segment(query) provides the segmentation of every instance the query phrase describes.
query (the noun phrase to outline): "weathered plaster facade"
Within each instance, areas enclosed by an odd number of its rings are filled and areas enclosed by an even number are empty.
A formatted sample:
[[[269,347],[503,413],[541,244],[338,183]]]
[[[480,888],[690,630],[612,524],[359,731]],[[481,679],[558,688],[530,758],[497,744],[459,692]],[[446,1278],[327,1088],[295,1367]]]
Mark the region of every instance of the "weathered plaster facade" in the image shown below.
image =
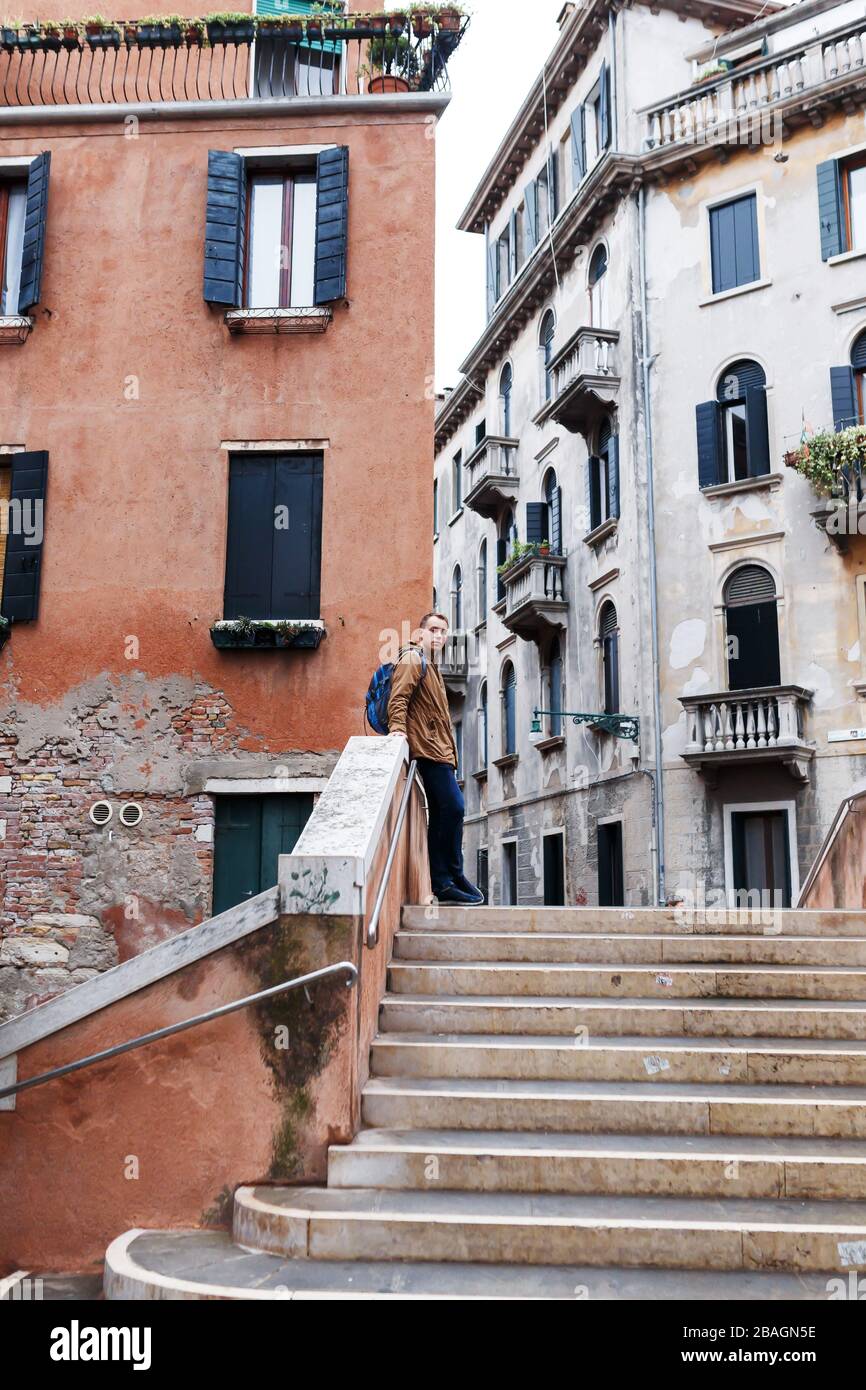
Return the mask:
[[[437,599],[448,612],[458,565],[470,664],[451,681],[453,715],[463,726],[468,865],[488,848],[491,902],[503,901],[503,841],[518,839],[518,901],[543,902],[542,838],[552,827],[564,831],[567,903],[597,902],[598,824],[615,818],[622,822],[625,902],[653,904],[658,878],[657,818],[663,817],[664,895],[720,894],[732,888],[730,814],[733,807],[785,806],[792,831],[793,898],[848,787],[864,774],[863,741],[829,741],[829,733],[866,724],[863,700],[866,539],[854,536],[843,555],[812,518],[819,501],[810,484],[782,463],[804,428],[833,427],[829,368],[849,361],[852,342],[866,325],[862,254],[821,261],[816,169],[821,162],[865,150],[866,49],[858,7],[815,0],[750,25],[701,5],[687,18],[662,7],[592,5],[569,14],[545,71],[549,126],[545,133],[541,83],[528,97],[459,223],[495,244],[521,216],[528,189],[552,152],[560,163],[560,198],[556,219],[496,301],[486,329],[437,413],[438,532],[434,547]],[[746,561],[767,568],[775,582],[782,686],[803,687],[805,750],[788,760],[743,760],[733,748],[712,767],[688,764],[689,717],[680,699],[727,690],[724,583]],[[521,636],[508,626],[509,605],[496,603],[496,544],[502,516],[512,497],[519,540],[527,539],[527,505],[543,501],[550,468],[562,490],[565,612],[559,618],[565,710],[599,712],[605,701],[598,620],[605,600],[614,602],[620,633],[620,712],[640,716],[640,746],[565,720],[560,738],[529,736],[533,708],[550,706],[547,664],[553,626]],[[553,363],[580,327],[609,330],[615,382],[590,382],[582,396],[586,413],[607,413],[619,442],[619,517],[590,534],[586,477],[599,436],[546,407],[542,328],[548,310],[554,313]],[[741,358],[756,361],[765,372],[771,474],[708,493],[699,488],[695,407],[714,398],[721,373]],[[755,284],[713,297],[707,204],[755,191],[761,272]],[[694,101],[693,78],[728,53],[755,78],[726,74],[711,84],[741,117],[711,142],[686,125],[679,138],[660,139],[657,115]],[[507,366],[512,374],[508,452],[515,476],[497,512],[453,507],[456,454],[465,498],[485,466],[472,463],[479,425],[487,436],[506,435],[501,380]],[[572,177],[568,140],[571,118],[596,87],[603,61],[611,73],[611,139],[580,181]],[[516,760],[496,765],[504,750],[500,688],[506,660],[516,667]],[[590,303],[589,265],[600,245],[608,253],[603,300]],[[766,143],[749,144],[743,84],[750,80]],[[657,565],[658,701],[653,660],[652,554]],[[480,705],[486,681],[489,729],[487,769],[482,770]],[[479,593],[479,556],[486,541],[487,591]],[[655,534],[650,529],[649,470],[654,490]],[[642,259],[646,278],[646,322],[642,313]]]

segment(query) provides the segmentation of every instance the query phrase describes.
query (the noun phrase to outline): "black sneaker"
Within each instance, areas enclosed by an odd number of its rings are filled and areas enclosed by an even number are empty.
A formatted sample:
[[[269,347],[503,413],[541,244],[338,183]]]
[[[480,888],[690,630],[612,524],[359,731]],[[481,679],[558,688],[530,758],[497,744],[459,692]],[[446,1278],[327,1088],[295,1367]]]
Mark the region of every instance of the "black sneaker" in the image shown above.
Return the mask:
[[[475,903],[480,904],[484,902],[484,896],[480,889],[468,879],[463,873],[454,876],[453,881],[455,886],[462,892],[469,895]]]
[[[434,892],[433,896],[441,903],[445,905],[477,905],[478,899],[464,892],[454,883],[450,882]]]

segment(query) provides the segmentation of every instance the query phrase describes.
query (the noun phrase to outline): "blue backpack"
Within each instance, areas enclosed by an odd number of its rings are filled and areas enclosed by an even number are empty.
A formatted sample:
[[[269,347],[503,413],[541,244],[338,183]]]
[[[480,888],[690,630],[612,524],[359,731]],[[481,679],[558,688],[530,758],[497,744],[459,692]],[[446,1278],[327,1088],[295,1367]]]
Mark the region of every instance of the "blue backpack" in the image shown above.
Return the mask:
[[[389,731],[388,718],[388,704],[390,696],[395,663],[384,663],[377,668],[371,680],[366,696],[366,717],[372,729],[378,734],[387,735]],[[427,665],[426,657],[422,651],[421,655],[422,665],[422,680],[426,673]]]

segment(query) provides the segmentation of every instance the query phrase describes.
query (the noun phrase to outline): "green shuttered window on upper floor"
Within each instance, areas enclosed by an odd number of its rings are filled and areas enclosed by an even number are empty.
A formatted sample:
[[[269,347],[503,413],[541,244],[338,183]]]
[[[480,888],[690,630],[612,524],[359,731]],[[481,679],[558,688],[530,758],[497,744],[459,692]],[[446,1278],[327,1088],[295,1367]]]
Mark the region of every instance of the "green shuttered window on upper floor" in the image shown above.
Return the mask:
[[[47,487],[48,453],[44,451],[14,453],[0,457],[0,494],[2,498],[3,522],[0,546],[2,553],[2,599],[0,615],[14,622],[34,621],[38,616]]]
[[[276,455],[254,454],[232,455],[230,459],[224,618],[260,620],[319,619],[323,489],[323,456],[298,452]]]
[[[715,295],[760,279],[760,265],[756,195],[752,193],[712,207],[709,212],[712,277],[712,290]]]
[[[847,252],[866,249],[866,150],[854,156],[826,161],[817,166],[817,192],[821,254],[824,261]]]

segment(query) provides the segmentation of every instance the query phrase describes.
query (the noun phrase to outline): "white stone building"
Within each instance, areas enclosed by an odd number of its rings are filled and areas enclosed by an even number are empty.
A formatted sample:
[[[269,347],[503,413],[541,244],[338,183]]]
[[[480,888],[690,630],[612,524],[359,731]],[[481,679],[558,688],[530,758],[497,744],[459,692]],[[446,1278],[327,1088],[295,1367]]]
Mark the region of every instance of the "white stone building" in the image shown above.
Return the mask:
[[[811,434],[864,422],[866,355],[866,20],[862,3],[805,0],[789,8],[747,0],[618,4],[590,0],[563,9],[559,38],[458,224],[487,240],[488,323],[436,413],[435,596],[457,632],[446,671],[462,753],[468,872],[488,879],[490,902],[643,903],[696,896],[710,905],[738,890],[762,890],[793,903],[841,798],[866,769],[866,537],[840,534],[839,515],[784,458]],[[574,722],[557,711],[636,716],[640,731]],[[857,532],[856,496],[844,519]]]

